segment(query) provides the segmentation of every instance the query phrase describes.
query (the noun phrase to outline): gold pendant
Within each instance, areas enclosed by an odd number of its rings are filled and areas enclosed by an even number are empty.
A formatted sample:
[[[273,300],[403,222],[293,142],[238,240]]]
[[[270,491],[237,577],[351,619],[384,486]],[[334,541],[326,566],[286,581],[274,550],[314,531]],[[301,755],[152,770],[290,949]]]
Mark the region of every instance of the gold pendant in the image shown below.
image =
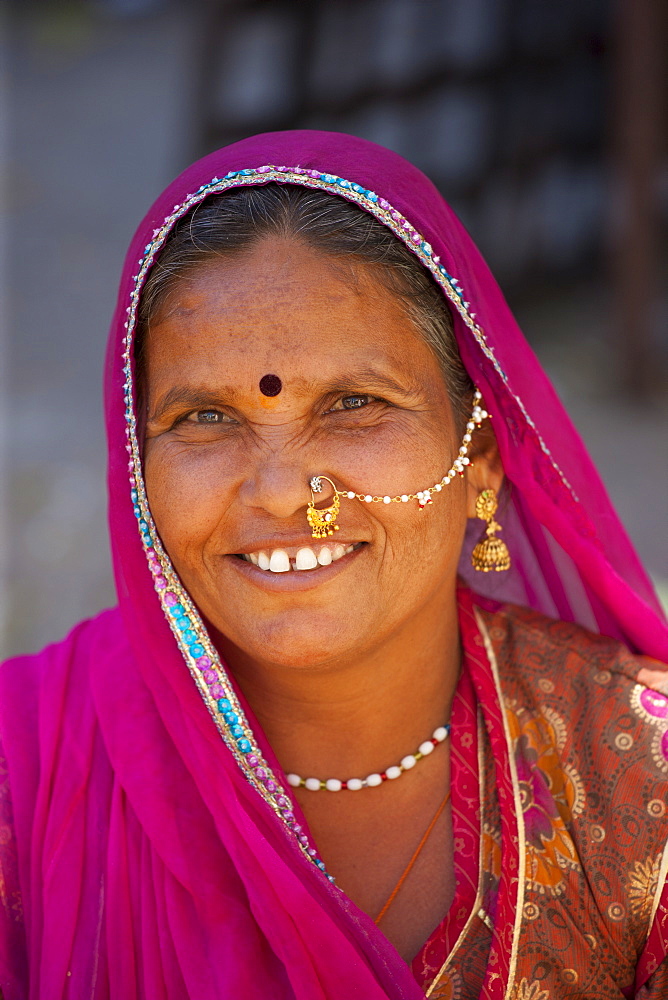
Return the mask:
[[[307,519],[312,532],[312,538],[322,538],[333,535],[334,531],[339,530],[339,526],[335,522],[340,510],[340,503],[339,494],[333,482],[328,477],[316,476],[310,480],[311,496],[307,509]],[[315,499],[314,494],[322,492],[322,479],[330,483],[334,492],[332,504],[328,508],[319,509],[315,507]]]
[[[471,556],[473,568],[481,572],[500,572],[508,570],[511,564],[511,558],[507,547],[503,540],[496,537],[496,533],[502,530],[500,525],[494,518],[498,506],[498,502],[495,490],[490,488],[481,492],[477,498],[475,507],[476,517],[487,522],[485,536],[474,548]]]

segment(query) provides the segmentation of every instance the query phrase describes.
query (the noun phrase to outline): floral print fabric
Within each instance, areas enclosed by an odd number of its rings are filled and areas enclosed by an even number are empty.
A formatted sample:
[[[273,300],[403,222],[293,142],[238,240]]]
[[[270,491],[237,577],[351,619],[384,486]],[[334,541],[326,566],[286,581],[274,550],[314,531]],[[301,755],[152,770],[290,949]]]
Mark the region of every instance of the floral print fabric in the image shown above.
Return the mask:
[[[668,892],[665,887],[668,856],[668,698],[635,682],[639,668],[650,662],[631,655],[622,645],[571,624],[553,621],[523,608],[477,609],[478,633],[490,656],[487,668],[482,657],[469,658],[479,709],[486,721],[499,703],[505,719],[505,742],[489,724],[479,746],[485,777],[479,810],[483,840],[481,883],[489,896],[483,911],[431,981],[422,981],[426,995],[439,1000],[475,1000],[500,996],[507,1000],[551,1000],[634,997],[656,1000],[668,996]],[[495,900],[503,894],[502,876],[512,855],[517,855],[520,873],[513,893],[517,917],[509,956],[497,956],[493,943]],[[504,834],[497,784],[507,754],[521,811],[517,842]],[[494,969],[508,959],[508,973],[495,980]],[[426,946],[434,953],[434,939]]]

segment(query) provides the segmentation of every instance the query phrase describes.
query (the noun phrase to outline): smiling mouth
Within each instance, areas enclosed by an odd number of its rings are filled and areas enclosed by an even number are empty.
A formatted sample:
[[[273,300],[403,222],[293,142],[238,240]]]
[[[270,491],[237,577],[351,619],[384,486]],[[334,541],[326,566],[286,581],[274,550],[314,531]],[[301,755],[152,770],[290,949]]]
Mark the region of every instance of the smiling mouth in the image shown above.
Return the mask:
[[[248,553],[237,553],[235,557],[250,563],[261,570],[276,573],[282,573],[294,571],[311,571],[327,566],[360,548],[367,543],[359,542],[346,545],[339,543],[322,544],[314,547],[306,546],[298,547],[278,548],[270,550],[260,550]]]

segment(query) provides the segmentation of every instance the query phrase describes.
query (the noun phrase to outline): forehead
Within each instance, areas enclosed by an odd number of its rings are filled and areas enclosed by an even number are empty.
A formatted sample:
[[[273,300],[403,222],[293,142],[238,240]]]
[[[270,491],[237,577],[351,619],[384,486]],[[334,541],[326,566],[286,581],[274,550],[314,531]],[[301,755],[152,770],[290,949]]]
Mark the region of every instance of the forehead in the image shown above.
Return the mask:
[[[400,368],[410,363],[414,371],[431,369],[435,359],[407,313],[404,301],[385,287],[378,267],[353,260],[326,257],[293,240],[268,236],[243,255],[207,261],[176,281],[150,324],[146,347],[149,369],[186,361],[191,368],[204,364],[251,365],[274,372],[279,362],[306,377],[356,360]]]

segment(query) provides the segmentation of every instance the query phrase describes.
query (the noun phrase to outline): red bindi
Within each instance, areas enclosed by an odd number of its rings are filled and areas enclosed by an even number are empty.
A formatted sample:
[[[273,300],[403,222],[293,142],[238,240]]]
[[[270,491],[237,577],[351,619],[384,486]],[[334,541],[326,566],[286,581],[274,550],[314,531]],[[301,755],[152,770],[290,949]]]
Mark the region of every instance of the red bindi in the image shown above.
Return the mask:
[[[266,374],[260,379],[259,386],[260,390],[265,396],[272,397],[276,396],[282,391],[282,381],[276,374]]]

